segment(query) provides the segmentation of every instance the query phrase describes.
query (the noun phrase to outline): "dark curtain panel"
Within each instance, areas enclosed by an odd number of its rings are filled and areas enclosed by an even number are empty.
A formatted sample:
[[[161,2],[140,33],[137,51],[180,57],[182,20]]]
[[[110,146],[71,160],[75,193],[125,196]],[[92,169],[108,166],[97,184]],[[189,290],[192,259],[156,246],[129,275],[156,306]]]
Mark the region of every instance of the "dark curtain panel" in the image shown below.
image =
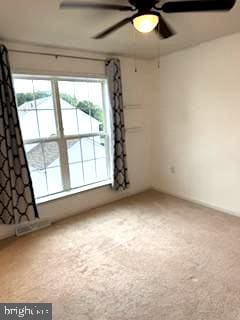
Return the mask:
[[[121,72],[120,63],[119,59],[111,59],[106,62],[106,72],[108,80],[109,88],[110,99],[112,108],[113,126],[113,130],[114,164],[114,177],[113,188],[116,190],[123,190],[127,189],[129,185],[127,164],[126,157],[126,149],[125,130],[124,119],[123,102],[122,89]]]
[[[19,123],[10,68],[8,57],[8,52],[5,46],[0,45],[0,223],[9,224],[16,224],[21,222],[28,221],[38,217],[34,196],[30,174],[27,164]]]

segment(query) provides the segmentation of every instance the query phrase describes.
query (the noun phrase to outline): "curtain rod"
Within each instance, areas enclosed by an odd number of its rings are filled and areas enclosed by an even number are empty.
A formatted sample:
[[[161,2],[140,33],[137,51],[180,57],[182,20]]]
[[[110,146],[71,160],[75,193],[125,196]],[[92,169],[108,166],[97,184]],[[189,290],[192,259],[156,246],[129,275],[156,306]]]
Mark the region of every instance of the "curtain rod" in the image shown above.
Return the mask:
[[[23,50],[9,49],[8,51],[10,52],[21,53],[37,55],[48,56],[55,57],[56,59],[60,57],[63,58],[68,58],[75,59],[86,60],[99,62],[103,62],[107,61],[105,59],[95,58],[91,58],[79,56],[66,55],[60,54],[47,53],[41,52],[29,51]]]

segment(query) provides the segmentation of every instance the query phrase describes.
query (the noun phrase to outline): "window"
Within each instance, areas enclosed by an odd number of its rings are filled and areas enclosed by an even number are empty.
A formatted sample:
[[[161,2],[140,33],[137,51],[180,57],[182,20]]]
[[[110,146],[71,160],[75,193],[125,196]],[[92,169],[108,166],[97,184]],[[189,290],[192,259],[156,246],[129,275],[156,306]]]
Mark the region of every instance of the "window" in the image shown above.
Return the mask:
[[[109,114],[105,102],[106,81],[93,79],[66,79],[46,77],[20,76],[14,76],[14,83],[18,112],[23,139],[34,188],[36,199],[86,186],[93,186],[97,183],[103,182],[110,183],[111,176]]]

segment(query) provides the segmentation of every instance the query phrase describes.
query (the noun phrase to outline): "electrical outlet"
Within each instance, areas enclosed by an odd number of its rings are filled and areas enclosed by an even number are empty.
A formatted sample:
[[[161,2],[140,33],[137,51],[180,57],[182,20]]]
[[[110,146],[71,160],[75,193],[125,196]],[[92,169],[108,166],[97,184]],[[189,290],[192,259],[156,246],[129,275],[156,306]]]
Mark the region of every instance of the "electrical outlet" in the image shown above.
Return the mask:
[[[175,174],[175,166],[170,166],[170,170],[171,174]]]

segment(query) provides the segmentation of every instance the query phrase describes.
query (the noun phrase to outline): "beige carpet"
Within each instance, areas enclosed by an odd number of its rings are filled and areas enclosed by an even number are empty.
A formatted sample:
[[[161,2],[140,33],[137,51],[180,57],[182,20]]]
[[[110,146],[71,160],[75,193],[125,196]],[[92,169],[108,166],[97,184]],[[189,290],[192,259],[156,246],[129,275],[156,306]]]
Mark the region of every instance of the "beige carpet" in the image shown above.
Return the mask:
[[[2,242],[0,249],[0,301],[9,302],[53,302],[54,320],[236,320],[240,319],[240,218],[227,215],[155,192],[147,192],[61,222],[49,228],[24,237]]]

